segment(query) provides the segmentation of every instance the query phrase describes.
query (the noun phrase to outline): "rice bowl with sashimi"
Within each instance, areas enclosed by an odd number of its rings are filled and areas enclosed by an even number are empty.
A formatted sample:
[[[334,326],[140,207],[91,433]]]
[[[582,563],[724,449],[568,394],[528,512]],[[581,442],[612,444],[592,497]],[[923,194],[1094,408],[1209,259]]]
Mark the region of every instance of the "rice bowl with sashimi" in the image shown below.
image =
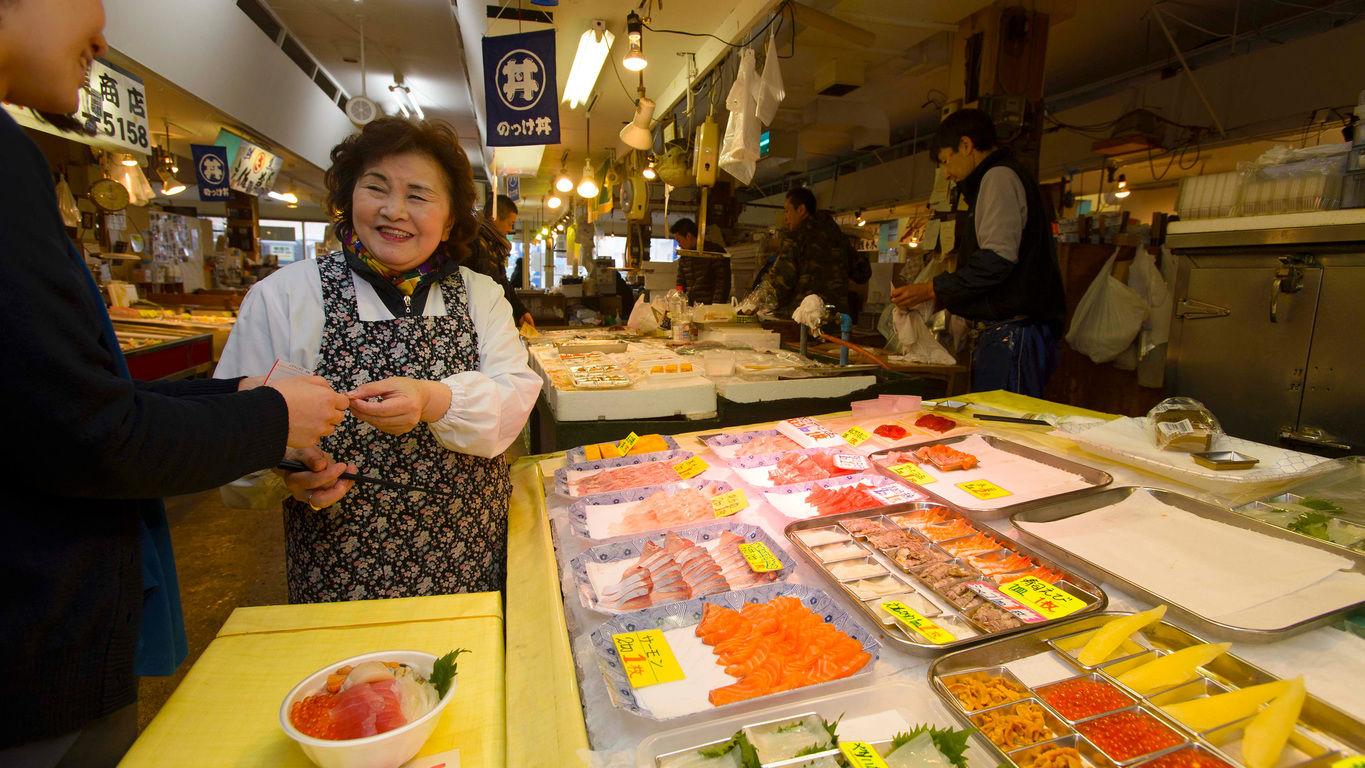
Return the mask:
[[[336,662],[308,676],[286,695],[279,712],[281,727],[314,763],[325,768],[360,766],[396,768],[414,757],[434,730],[444,709],[453,698],[457,655],[468,651],[459,650],[438,658],[432,654],[413,651],[391,651],[366,654]]]

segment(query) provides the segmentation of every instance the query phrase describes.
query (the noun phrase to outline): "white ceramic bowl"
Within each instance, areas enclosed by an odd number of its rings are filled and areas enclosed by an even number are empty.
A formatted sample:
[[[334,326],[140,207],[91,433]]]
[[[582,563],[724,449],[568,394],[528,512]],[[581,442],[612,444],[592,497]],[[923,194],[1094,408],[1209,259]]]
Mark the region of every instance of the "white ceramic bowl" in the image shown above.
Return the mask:
[[[314,738],[302,734],[291,724],[289,714],[294,703],[323,690],[329,674],[341,667],[369,661],[384,661],[404,663],[414,668],[424,677],[429,677],[437,657],[429,653],[413,651],[383,651],[356,656],[331,663],[307,677],[290,691],[281,705],[279,716],[281,727],[288,736],[299,744],[305,754],[320,768],[397,768],[414,757],[433,732],[443,711],[453,698],[458,677],[433,709],[420,718],[397,729],[363,738],[339,741]]]

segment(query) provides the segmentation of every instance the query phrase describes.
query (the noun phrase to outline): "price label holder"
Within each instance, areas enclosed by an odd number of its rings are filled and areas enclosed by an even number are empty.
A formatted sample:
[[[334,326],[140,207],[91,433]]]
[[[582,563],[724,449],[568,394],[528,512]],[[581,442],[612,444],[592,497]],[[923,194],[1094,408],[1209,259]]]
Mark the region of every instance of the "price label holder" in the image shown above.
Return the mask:
[[[865,457],[851,454],[835,454],[832,459],[834,466],[843,469],[859,471],[866,470],[871,468],[871,464]]]
[[[854,427],[842,433],[842,436],[849,445],[855,447],[870,439],[873,435],[858,427]]]
[[[738,489],[712,497],[711,502],[715,518],[719,518],[733,515],[748,507],[747,500],[742,489]]]
[[[889,768],[887,764],[874,747],[864,742],[846,742],[840,741],[839,749],[852,768]]]
[[[1365,768],[1365,756],[1358,755],[1353,757],[1349,757],[1335,762],[1331,764],[1331,768]]]
[[[934,643],[943,644],[954,642],[956,638],[950,633],[900,601],[888,601],[879,605],[888,611],[898,622]]]
[[[766,545],[760,542],[751,542],[738,545],[738,549],[744,557],[753,571],[761,573],[781,570],[783,566],[781,562]]]
[[[936,482],[936,478],[929,474],[921,467],[913,462],[909,462],[888,468],[894,473],[910,482],[921,486]]]
[[[883,503],[888,506],[921,501],[926,497],[909,491],[899,484],[893,482],[870,489],[868,493]]]
[[[705,472],[709,467],[699,456],[694,456],[673,466],[674,471],[681,479],[685,480],[693,478]]]
[[[1003,593],[1015,599],[1020,603],[1048,619],[1064,617],[1084,608],[1086,603],[1062,589],[1035,577],[1024,577],[1004,584],[1000,589]]]
[[[640,438],[633,430],[627,437],[620,442],[619,446],[622,456],[629,455],[630,451],[638,440]]]
[[[1013,495],[1012,493],[987,480],[977,480],[958,484],[955,486],[982,500],[991,500]]]
[[[684,679],[684,674],[664,636],[662,630],[653,629],[643,631],[613,635],[612,639],[632,687],[637,688]]]

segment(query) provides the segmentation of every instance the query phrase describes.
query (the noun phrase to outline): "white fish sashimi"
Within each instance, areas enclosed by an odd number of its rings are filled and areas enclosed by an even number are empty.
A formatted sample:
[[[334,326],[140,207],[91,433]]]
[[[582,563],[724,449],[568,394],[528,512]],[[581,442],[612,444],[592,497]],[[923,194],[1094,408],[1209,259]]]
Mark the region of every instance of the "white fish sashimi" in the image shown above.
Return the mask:
[[[813,746],[828,748],[831,744],[828,732],[818,720],[813,718],[804,718],[797,721],[787,721],[745,728],[744,732],[756,751],[761,762],[767,763],[794,758],[801,752]]]
[[[952,768],[952,764],[938,750],[933,743],[931,735],[927,731],[921,733],[908,742],[884,757],[888,768]]]
[[[658,761],[659,768],[742,768],[739,750],[733,749],[721,757],[707,757],[696,751],[691,751],[663,758]]]

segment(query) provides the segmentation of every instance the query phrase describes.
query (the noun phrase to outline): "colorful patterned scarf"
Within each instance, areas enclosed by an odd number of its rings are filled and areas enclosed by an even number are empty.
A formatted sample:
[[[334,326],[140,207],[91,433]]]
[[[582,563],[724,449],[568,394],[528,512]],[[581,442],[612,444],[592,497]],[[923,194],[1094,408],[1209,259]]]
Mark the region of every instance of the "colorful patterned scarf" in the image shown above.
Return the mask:
[[[403,272],[399,272],[384,265],[368,251],[350,226],[340,224],[336,229],[336,233],[344,248],[349,253],[355,255],[360,262],[395,286],[399,292],[406,296],[411,296],[421,284],[423,277],[439,272],[449,258],[444,252],[438,251],[414,269]]]

